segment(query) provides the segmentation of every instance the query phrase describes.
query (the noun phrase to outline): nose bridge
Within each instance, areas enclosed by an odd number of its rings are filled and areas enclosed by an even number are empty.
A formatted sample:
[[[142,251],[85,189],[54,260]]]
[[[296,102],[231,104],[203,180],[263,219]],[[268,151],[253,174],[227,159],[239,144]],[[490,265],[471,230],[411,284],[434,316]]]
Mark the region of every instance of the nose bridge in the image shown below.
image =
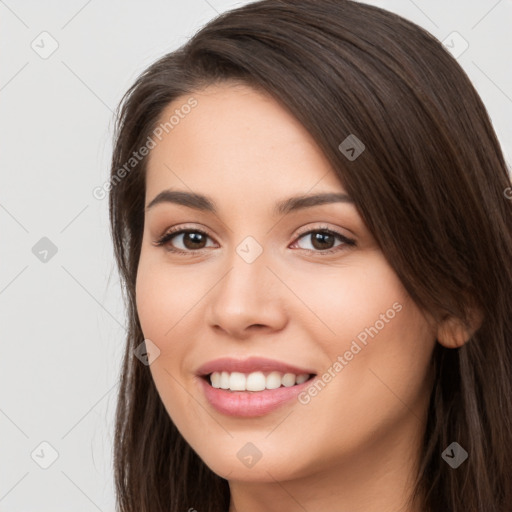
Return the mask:
[[[264,286],[269,276],[264,274],[271,274],[266,267],[267,259],[262,246],[254,240],[245,240],[235,247],[231,255],[227,257],[226,266],[229,267],[228,272],[219,284],[219,293],[217,296],[217,303],[222,300],[225,307],[241,311],[246,307],[255,307],[257,303],[262,301],[266,287],[268,299],[268,287]]]
[[[276,283],[272,283],[275,278],[268,268],[268,251],[264,250],[263,246],[252,237],[246,237],[233,251],[225,260],[226,270],[222,278],[215,287],[215,292],[211,295],[210,308],[210,323],[221,327],[232,334],[240,334],[246,328],[254,324],[269,326],[276,328],[284,321],[284,312],[280,306],[280,301],[276,294],[278,290]]]

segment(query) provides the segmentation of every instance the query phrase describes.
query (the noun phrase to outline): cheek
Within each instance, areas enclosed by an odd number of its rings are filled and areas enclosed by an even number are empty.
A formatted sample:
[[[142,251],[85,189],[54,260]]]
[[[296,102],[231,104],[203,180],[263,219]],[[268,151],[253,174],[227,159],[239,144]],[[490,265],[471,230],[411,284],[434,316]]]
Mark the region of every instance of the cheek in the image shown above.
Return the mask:
[[[329,351],[331,365],[338,364],[334,370],[336,376],[334,385],[325,394],[326,404],[334,408],[342,396],[345,409],[351,410],[351,418],[349,422],[356,430],[364,425],[391,423],[412,413],[420,417],[425,404],[424,400],[428,393],[430,363],[435,343],[435,337],[430,331],[425,319],[417,307],[408,296],[395,296],[395,305],[400,307],[391,308],[389,316],[381,320],[378,315],[381,310],[373,311],[359,318],[356,325],[352,324],[334,350],[334,344]],[[387,300],[382,303],[386,307],[391,306]]]
[[[322,287],[308,281],[302,292],[304,296],[308,297],[308,304],[313,311],[318,312],[318,316],[329,329],[332,335],[325,338],[325,332],[322,338],[327,340],[331,339],[330,344],[340,350],[347,341],[350,346],[350,341],[358,337],[364,342],[366,331],[376,324],[378,328],[387,328],[388,323],[400,314],[396,311],[402,306],[408,295],[396,275],[381,257],[370,258],[361,265],[355,265],[348,269],[334,269],[332,273],[323,280]]]
[[[138,269],[136,285],[136,306],[140,322],[145,338],[154,339],[161,337],[165,332],[165,315],[163,314],[167,307],[162,301],[162,296],[165,285],[161,277],[156,271],[156,269],[152,270],[150,265],[146,263],[142,258]]]
[[[186,425],[198,420],[195,415],[197,408],[184,406],[191,399],[189,394],[184,391],[184,386],[189,386],[182,379],[182,364],[185,352],[187,348],[187,343],[181,343],[177,335],[182,339],[188,339],[194,335],[183,328],[186,324],[186,314],[197,299],[189,298],[182,291],[185,284],[180,276],[182,272],[173,272],[162,267],[161,262],[152,262],[150,257],[145,258],[142,254],[137,274],[136,289],[136,306],[144,338],[153,341],[160,351],[159,355],[151,364],[149,368],[156,387],[169,416],[177,423]]]
[[[192,271],[192,266],[175,270],[166,267],[149,255],[146,259],[142,254],[137,274],[136,289],[136,305],[139,318],[144,335],[148,338],[162,339],[171,339],[173,329],[205,292],[200,286],[201,281],[193,278]]]
[[[339,398],[344,396],[344,404],[357,415],[360,426],[364,424],[366,407],[383,418],[393,410],[397,411],[403,409],[403,403],[415,403],[423,390],[435,341],[435,337],[425,318],[407,293],[401,282],[383,258],[377,257],[363,266],[341,273],[330,282],[329,291],[330,300],[325,301],[326,292],[312,295],[314,303],[311,309],[316,309],[331,332],[330,336],[321,336],[324,351],[328,357],[324,375],[326,381],[330,382],[321,393],[328,407],[339,407]],[[323,401],[318,399],[317,406]]]

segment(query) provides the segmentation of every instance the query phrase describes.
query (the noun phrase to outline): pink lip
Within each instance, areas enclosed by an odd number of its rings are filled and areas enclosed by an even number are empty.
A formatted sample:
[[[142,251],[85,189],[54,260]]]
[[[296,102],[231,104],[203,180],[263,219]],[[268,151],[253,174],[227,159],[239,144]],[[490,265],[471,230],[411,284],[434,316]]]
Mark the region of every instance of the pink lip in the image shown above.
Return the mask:
[[[253,417],[262,416],[269,413],[293,399],[302,391],[313,382],[313,378],[301,384],[288,387],[281,386],[280,388],[255,392],[247,391],[231,391],[212,387],[207,378],[201,377],[197,380],[199,380],[208,401],[218,412],[231,416],[246,417]]]
[[[216,371],[221,371],[247,373],[258,371],[266,372],[273,371],[278,371],[282,373],[292,373],[296,375],[303,374],[316,374],[315,370],[301,368],[282,362],[265,358],[257,357],[252,357],[242,360],[231,358],[220,358],[206,363],[197,369],[196,374],[199,376],[204,376]]]

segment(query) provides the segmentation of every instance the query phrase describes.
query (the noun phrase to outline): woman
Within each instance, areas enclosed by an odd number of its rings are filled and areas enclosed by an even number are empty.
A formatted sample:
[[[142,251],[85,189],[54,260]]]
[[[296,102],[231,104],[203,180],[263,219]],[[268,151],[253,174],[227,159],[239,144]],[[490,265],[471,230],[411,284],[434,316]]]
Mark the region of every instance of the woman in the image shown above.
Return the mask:
[[[512,509],[511,371],[512,367],[512,203],[507,197],[510,179],[499,144],[483,104],[460,66],[433,36],[407,20],[376,7],[345,0],[263,0],[226,13],[207,24],[184,47],[163,57],[139,77],[120,104],[111,173],[110,213],[115,252],[127,300],[129,327],[117,413],[115,448],[115,472],[119,511],[224,511],[317,510],[504,512]]]

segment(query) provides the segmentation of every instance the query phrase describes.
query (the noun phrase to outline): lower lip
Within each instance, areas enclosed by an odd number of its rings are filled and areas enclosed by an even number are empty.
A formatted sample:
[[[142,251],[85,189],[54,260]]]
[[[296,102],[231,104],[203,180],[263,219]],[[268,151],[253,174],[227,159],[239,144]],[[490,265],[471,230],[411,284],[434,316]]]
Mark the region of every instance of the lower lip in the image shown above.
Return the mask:
[[[292,400],[302,391],[313,382],[315,376],[303,383],[288,387],[282,386],[273,390],[268,389],[256,392],[244,391],[231,391],[213,387],[204,378],[198,377],[201,382],[205,395],[210,404],[219,412],[230,416],[247,417],[253,417],[262,416],[269,413]]]

